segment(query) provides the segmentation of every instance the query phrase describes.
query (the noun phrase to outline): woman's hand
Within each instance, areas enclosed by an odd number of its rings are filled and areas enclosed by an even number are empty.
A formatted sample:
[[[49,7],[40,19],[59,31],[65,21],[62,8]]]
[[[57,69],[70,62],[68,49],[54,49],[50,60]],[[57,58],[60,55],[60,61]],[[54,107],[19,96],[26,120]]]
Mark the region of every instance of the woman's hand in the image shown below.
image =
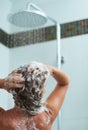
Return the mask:
[[[54,75],[53,74],[54,67],[49,65],[45,65],[45,67],[47,67],[50,73],[50,75]]]
[[[14,70],[13,72],[9,74],[6,78],[3,79],[3,88],[7,90],[8,91],[10,90],[8,89],[15,88],[19,88],[24,87],[24,77],[23,79],[22,74],[18,73],[17,74]]]

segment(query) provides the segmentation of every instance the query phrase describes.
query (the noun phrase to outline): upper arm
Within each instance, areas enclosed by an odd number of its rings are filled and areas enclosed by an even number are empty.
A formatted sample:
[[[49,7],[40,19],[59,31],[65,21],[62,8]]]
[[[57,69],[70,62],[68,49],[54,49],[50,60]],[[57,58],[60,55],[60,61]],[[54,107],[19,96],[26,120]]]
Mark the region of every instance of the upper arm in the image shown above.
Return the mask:
[[[61,86],[57,84],[55,88],[46,101],[47,105],[47,107],[51,109],[51,110],[54,115],[52,115],[56,117],[61,107],[65,97],[68,86],[68,83],[67,85],[63,85]]]

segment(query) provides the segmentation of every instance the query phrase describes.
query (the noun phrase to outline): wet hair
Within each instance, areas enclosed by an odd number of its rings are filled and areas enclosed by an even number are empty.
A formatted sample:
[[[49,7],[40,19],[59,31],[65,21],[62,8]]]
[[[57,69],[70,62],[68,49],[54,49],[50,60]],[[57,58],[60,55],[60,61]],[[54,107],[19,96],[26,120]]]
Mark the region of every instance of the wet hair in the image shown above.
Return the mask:
[[[33,114],[38,112],[41,106],[42,92],[45,86],[46,79],[49,77],[49,71],[47,67],[41,63],[35,62],[30,62],[32,63],[22,66],[15,70],[17,73],[21,73],[23,77],[25,80],[24,85],[25,83],[25,87],[21,88],[15,88],[10,90],[11,94],[12,93],[15,104],[21,108],[26,110],[27,111],[31,114],[33,115]]]

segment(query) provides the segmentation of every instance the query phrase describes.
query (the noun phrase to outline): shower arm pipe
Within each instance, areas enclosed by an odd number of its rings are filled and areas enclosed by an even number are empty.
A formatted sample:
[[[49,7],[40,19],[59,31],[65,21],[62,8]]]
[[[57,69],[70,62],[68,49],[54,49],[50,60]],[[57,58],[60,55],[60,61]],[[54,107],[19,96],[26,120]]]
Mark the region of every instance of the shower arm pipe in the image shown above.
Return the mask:
[[[48,16],[48,19],[54,23],[56,25],[57,29],[57,47],[56,45],[57,49],[56,47],[57,53],[57,68],[60,69],[61,65],[61,61],[60,48],[60,27],[59,23],[55,20]],[[61,109],[58,116],[59,123],[58,124],[58,129],[61,130],[62,130],[62,114]]]
[[[31,7],[36,10],[40,11],[44,13],[38,6],[32,3],[28,2],[27,5],[27,7],[30,11],[31,9]]]
[[[60,26],[57,22],[56,26],[57,24],[57,65],[59,70],[61,67],[61,57],[60,53],[61,55],[60,50]],[[60,110],[58,118],[59,121],[58,126],[59,130],[62,130],[62,111]]]
[[[54,23],[56,25],[57,29],[57,66],[59,70],[61,66],[61,62],[60,49],[60,28],[59,23],[55,20],[48,16],[48,19]]]

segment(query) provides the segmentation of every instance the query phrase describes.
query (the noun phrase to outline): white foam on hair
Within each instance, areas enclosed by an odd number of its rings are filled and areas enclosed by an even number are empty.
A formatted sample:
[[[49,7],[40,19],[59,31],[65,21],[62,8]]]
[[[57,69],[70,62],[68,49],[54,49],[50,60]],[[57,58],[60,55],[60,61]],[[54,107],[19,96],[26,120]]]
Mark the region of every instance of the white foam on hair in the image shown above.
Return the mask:
[[[16,89],[13,89],[10,91],[13,95],[15,100],[15,104],[23,109],[27,111],[32,115],[35,115],[47,110],[42,104],[42,94],[45,87],[45,84],[47,80],[50,75],[50,72],[47,66],[41,63],[34,61],[33,61],[28,64],[22,66],[16,69],[15,72],[20,73],[22,73],[23,77],[25,80],[25,87],[18,89],[20,90]],[[23,97],[21,96],[25,97],[24,99],[20,97]],[[25,93],[24,92],[26,92],[26,96]],[[28,104],[25,103],[28,102]],[[28,98],[27,96],[28,95]],[[26,98],[27,97],[27,100]],[[29,105],[31,106],[28,106]]]
[[[47,70],[48,74],[47,75],[47,79],[49,77],[50,73],[50,72],[47,66],[39,62],[34,61],[30,62],[30,65],[29,70],[31,68],[36,69],[38,66],[42,73],[44,70]]]

